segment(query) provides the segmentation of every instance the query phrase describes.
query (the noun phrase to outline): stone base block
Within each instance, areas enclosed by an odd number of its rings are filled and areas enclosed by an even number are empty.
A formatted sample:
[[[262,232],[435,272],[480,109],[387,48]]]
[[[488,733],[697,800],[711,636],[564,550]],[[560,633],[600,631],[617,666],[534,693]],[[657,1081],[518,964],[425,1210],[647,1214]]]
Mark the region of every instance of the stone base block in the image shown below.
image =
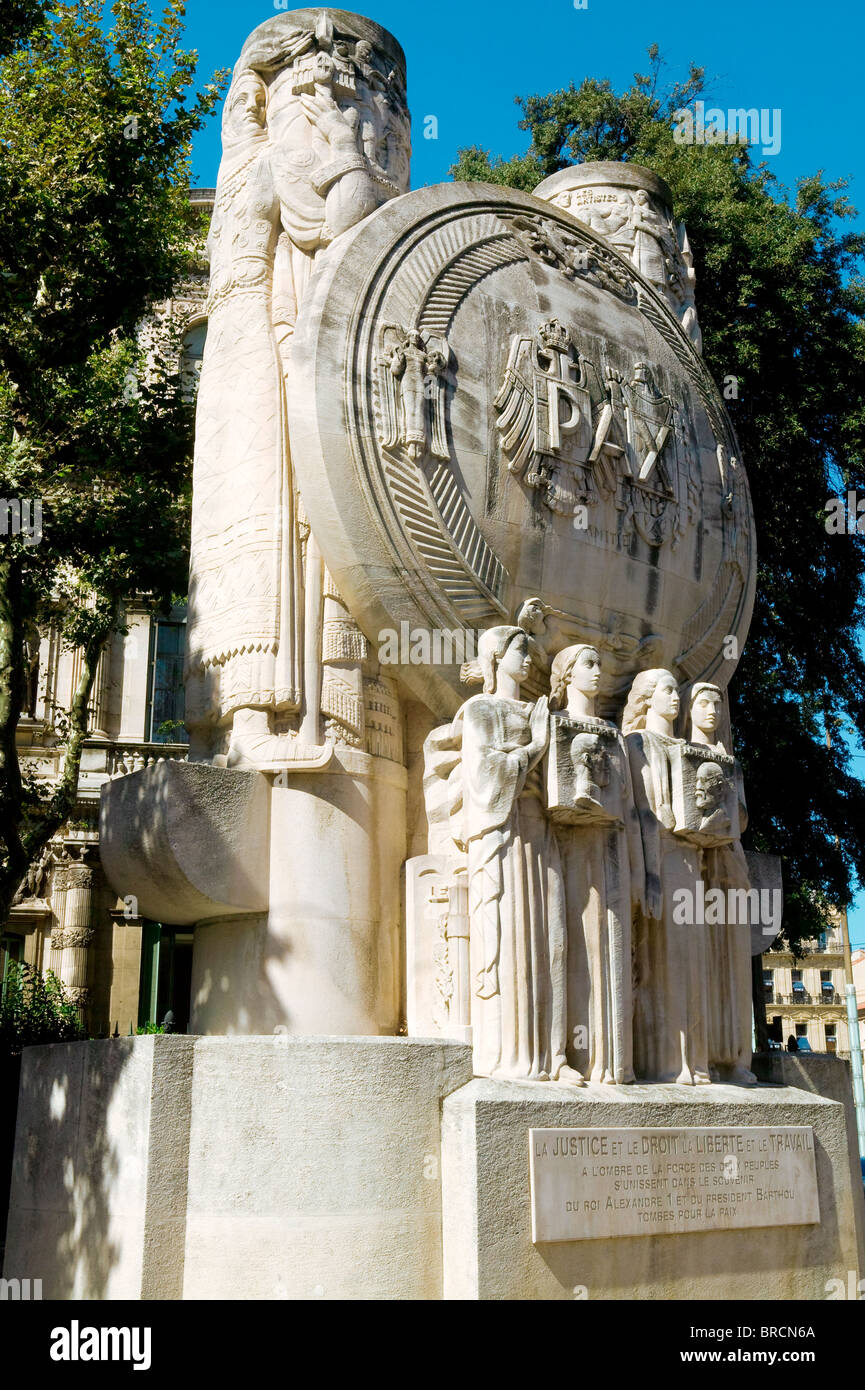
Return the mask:
[[[682,1088],[677,1086],[589,1087],[571,1092],[545,1084],[474,1080],[444,1100],[442,1140],[444,1298],[468,1300],[629,1300],[633,1299],[714,1300],[825,1300],[827,1280],[861,1276],[857,1234],[863,1199],[861,1182],[853,1180],[844,1105],[788,1086]],[[811,1126],[813,1130],[820,1223],[717,1230],[694,1230],[533,1244],[529,1168],[530,1129],[725,1127]]]
[[[146,1037],[27,1049],[24,1057],[6,1260],[7,1277],[42,1278],[45,1298],[134,1299],[436,1299],[441,1297],[440,1117],[443,1097],[471,1078],[471,1051],[458,1043],[393,1038],[303,1038],[277,1037]]]
[[[26,1048],[23,1056],[4,1268],[6,1278],[42,1278],[45,1299],[169,1299],[182,1297],[193,1038],[144,1036]]]

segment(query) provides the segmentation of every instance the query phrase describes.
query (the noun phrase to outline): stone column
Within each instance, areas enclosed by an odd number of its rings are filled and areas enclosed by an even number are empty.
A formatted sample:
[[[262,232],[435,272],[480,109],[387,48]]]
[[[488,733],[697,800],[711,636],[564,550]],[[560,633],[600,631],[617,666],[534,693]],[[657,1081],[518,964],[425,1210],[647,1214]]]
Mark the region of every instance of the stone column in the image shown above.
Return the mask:
[[[62,859],[55,867],[52,877],[50,898],[53,917],[50,941],[45,969],[60,977],[63,946],[63,931],[68,885],[68,864]]]
[[[88,724],[90,735],[94,737],[107,738],[108,699],[110,672],[110,643],[106,643],[99,657],[92,689],[91,701],[88,710]]]
[[[62,934],[62,952],[60,960],[60,977],[68,995],[83,1017],[89,1001],[88,978],[88,949],[94,937],[92,920],[94,869],[85,863],[73,863],[66,871],[66,898]]]

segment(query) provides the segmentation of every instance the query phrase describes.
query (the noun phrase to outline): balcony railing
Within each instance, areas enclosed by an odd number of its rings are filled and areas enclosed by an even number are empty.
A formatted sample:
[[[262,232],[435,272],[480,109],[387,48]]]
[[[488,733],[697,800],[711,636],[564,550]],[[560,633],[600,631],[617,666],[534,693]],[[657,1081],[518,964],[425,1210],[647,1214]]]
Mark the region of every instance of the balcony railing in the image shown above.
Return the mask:
[[[143,768],[157,762],[168,761],[187,761],[188,745],[146,743],[148,744],[114,744],[108,751],[108,774],[111,779],[139,771]]]
[[[845,1003],[844,996],[834,990],[813,994],[805,990],[787,994],[782,994],[767,990],[765,994],[766,1005],[771,1004],[787,1006],[806,1005],[841,1005]]]
[[[831,932],[822,943],[818,938],[807,943],[800,943],[798,947],[798,955],[800,959],[820,955],[842,955],[844,951],[843,935],[839,932]],[[769,949],[773,955],[792,955],[789,944],[783,941],[772,943]]]

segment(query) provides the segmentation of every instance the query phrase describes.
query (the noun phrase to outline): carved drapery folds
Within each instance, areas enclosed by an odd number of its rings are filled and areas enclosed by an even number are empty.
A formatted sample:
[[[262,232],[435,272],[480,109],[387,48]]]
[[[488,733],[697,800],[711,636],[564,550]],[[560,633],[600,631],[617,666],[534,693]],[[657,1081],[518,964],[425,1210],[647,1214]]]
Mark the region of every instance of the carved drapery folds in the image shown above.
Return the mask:
[[[560,648],[550,670],[551,697],[524,702],[517,696],[533,665],[530,636],[522,627],[497,627],[481,635],[480,661],[465,668],[468,679],[484,678],[486,693],[468,700],[452,723],[434,730],[425,743],[425,791],[431,853],[408,864],[408,928],[413,969],[426,969],[432,981],[426,1008],[434,1030],[453,1037],[470,1027],[477,1074],[533,1080],[627,1084],[635,1079],[692,1085],[725,1080],[751,1085],[750,938],[747,864],[739,839],[745,820],[741,770],[717,737],[723,693],[708,682],[695,685],[681,716],[678,680],[668,670],[648,669],[633,681],[620,727],[595,713],[603,655],[589,643]],[[468,991],[460,994],[459,910],[463,888],[472,960]],[[676,734],[683,720],[688,738]]]
[[[322,581],[311,571],[288,444],[285,396],[294,326],[316,253],[383,202],[408,188],[409,131],[403,53],[388,33],[360,17],[303,10],[269,19],[250,35],[235,70],[223,117],[223,155],[208,246],[211,269],[208,330],[197,409],[187,669],[187,718],[199,756],[221,751],[214,726],[229,725],[238,711],[261,711],[267,723],[247,726],[252,761],[297,756],[286,747],[261,742],[274,720],[291,734],[315,725],[319,693],[325,720],[336,721],[344,741],[363,743],[363,693],[358,672],[326,667],[347,658],[325,654],[325,679],[315,667],[322,661],[321,646],[345,645],[330,595],[311,602],[308,590]],[[402,418],[413,419],[411,371],[403,372]],[[229,762],[245,762],[236,724]]]

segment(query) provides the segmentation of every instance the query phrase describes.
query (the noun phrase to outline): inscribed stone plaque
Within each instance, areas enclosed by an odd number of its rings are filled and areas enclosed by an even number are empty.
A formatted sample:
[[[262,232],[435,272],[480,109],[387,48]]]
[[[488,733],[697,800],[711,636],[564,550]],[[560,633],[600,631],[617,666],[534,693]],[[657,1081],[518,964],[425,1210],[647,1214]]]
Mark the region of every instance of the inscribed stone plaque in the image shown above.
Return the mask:
[[[529,1130],[532,1242],[558,1242],[598,1238],[820,1223],[812,1127],[808,1126],[778,1127],[586,1128]]]

